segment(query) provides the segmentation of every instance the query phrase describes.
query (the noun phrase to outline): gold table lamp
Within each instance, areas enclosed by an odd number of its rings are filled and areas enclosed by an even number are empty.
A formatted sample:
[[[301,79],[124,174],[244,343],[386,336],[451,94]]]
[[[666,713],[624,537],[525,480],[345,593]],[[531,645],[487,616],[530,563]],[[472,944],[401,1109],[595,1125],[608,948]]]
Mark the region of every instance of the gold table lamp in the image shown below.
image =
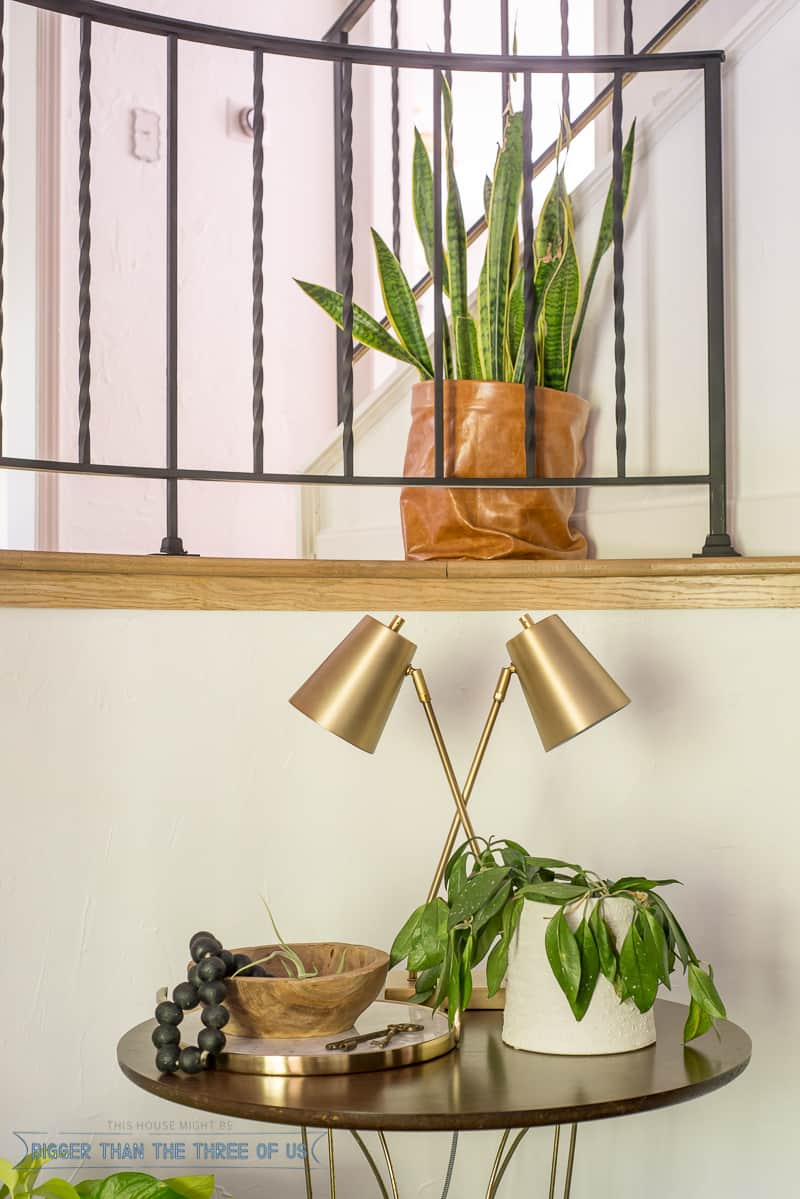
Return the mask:
[[[501,670],[489,711],[462,789],[458,784],[422,670],[411,665],[417,646],[399,634],[405,620],[396,615],[388,626],[366,615],[290,699],[290,703],[321,726],[366,752],[374,752],[406,676],[411,678],[427,718],[456,808],[427,896],[429,902],[438,892],[461,825],[475,854],[479,849],[467,806],[512,675],[516,673],[546,752],[578,735],[628,705],[629,698],[557,614],[535,623],[528,614],[521,617],[522,630],[506,644],[511,663]],[[408,987],[387,989],[387,998],[407,998],[411,992]],[[471,1006],[486,1006],[478,987]]]

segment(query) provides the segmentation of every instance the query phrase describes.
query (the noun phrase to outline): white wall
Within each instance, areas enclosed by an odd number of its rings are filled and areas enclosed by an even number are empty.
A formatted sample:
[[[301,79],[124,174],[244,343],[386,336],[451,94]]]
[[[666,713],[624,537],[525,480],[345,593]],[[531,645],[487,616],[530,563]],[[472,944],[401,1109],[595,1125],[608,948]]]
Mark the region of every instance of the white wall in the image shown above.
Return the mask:
[[[114,1049],[119,1034],[151,1012],[155,987],[179,980],[190,932],[211,926],[228,942],[251,943],[265,931],[259,893],[266,887],[284,935],[301,939],[350,939],[385,946],[425,890],[450,818],[450,800],[412,688],[402,693],[377,754],[365,756],[312,725],[287,704],[287,696],[355,622],[352,614],[49,612],[1,612],[0,735],[5,795],[0,896],[3,999],[0,1155],[15,1156],[14,1130],[109,1132],[109,1122],[179,1120],[193,1116],[134,1089],[117,1071]],[[731,1016],[754,1036],[754,1064],[735,1085],[692,1104],[581,1129],[574,1199],[606,1199],[646,1192],[656,1198],[790,1194],[794,1176],[793,1128],[800,1094],[795,994],[800,983],[794,930],[800,917],[795,861],[800,826],[796,774],[796,682],[800,659],[795,612],[569,613],[569,622],[634,699],[624,713],[548,756],[542,752],[516,684],[507,701],[472,802],[478,832],[516,837],[541,853],[576,859],[611,875],[641,871],[685,881],[674,902],[700,952],[712,961]],[[465,772],[515,620],[511,614],[411,614],[407,628],[420,651],[459,775]],[[447,1136],[392,1136],[404,1195],[438,1196],[449,1144]],[[236,1199],[265,1192],[275,1199],[300,1194],[301,1179],[267,1168],[221,1170],[221,1182]],[[482,1196],[496,1136],[464,1136],[453,1195]],[[533,1133],[509,1174],[507,1194],[521,1198],[542,1189],[549,1138]],[[368,1179],[356,1170],[342,1135],[343,1194],[370,1194]],[[236,1128],[273,1139],[273,1131],[239,1123]]]

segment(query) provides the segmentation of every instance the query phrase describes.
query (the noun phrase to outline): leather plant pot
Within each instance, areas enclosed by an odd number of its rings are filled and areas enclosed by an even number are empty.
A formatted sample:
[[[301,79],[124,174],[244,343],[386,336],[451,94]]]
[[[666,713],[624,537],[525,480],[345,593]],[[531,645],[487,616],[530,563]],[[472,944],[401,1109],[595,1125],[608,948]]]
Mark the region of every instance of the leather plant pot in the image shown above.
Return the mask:
[[[406,559],[586,558],[588,545],[582,533],[569,528],[575,502],[575,488],[530,489],[405,487],[399,495]],[[523,384],[462,380],[444,382],[445,473],[460,477],[522,477],[525,473],[524,435],[525,431]],[[590,405],[575,394],[537,386],[535,423],[536,435],[535,470],[539,477],[572,477],[580,473],[584,462],[583,445]],[[428,380],[412,388],[411,423],[403,472],[408,477],[434,474],[434,383]]]

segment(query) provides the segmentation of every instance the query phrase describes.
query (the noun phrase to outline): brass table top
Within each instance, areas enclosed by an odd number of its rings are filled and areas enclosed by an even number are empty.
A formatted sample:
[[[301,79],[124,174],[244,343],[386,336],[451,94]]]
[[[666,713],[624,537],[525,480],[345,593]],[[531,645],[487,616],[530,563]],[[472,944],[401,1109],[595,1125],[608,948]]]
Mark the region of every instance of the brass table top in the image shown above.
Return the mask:
[[[156,1071],[150,1035],[155,1023],[149,1020],[126,1033],[118,1044],[119,1067],[132,1082],[159,1097],[200,1110],[269,1123],[367,1130],[402,1131],[500,1129],[573,1123],[636,1113],[690,1100],[728,1084],[747,1068],[752,1044],[743,1029],[728,1021],[719,1022],[720,1040],[712,1031],[685,1047],[680,1039],[687,1009],[681,1004],[659,1000],[655,1007],[658,1040],[654,1046],[629,1053],[592,1057],[570,1057],[530,1053],[509,1048],[501,1040],[502,1012],[467,1012],[461,1046],[442,1058],[420,1065],[356,1074],[292,1078],[209,1071],[196,1075],[161,1075]]]

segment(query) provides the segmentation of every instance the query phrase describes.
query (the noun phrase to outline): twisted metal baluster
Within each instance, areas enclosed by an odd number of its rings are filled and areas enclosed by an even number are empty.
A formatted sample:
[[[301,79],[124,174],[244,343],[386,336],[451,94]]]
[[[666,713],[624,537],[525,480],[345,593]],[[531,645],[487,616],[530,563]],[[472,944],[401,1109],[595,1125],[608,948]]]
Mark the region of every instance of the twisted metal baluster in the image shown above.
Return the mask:
[[[392,166],[392,215],[393,235],[392,242],[394,255],[400,259],[400,134],[399,93],[399,70],[394,66],[391,70],[391,144]],[[398,0],[390,0],[390,43],[392,49],[397,49],[399,45],[398,20]]]
[[[534,232],[532,186],[532,84],[530,71],[524,74],[523,95],[523,186],[522,209],[523,242],[524,354],[525,428],[525,462],[527,478],[535,477],[536,432],[535,427],[535,391],[537,371],[535,337],[535,311],[536,305],[534,267]]]
[[[341,208],[339,213],[342,281],[342,322],[339,369],[342,416],[343,473],[345,477],[352,477],[354,470],[353,415],[353,120],[352,63],[342,62],[340,95],[341,133]]]
[[[621,478],[626,476],[627,435],[626,430],[626,395],[624,290],[623,207],[622,118],[622,73],[618,71],[614,73],[612,109],[612,209],[613,263],[614,353],[615,362],[616,432],[617,475]]]
[[[561,54],[566,57],[569,53],[569,0],[561,0],[560,7],[561,31]],[[562,115],[565,126],[570,125],[570,80],[568,71],[562,75]]]
[[[634,54],[633,32],[633,4],[632,0],[624,0],[624,12],[623,16],[624,34],[624,54],[629,56]]]
[[[79,277],[78,332],[78,416],[79,422],[78,445],[78,458],[80,463],[88,464],[91,460],[90,426],[91,406],[90,386],[91,378],[90,352],[91,348],[91,229],[90,225],[91,203],[90,185],[91,167],[90,153],[91,149],[91,40],[92,26],[89,17],[81,16],[80,21],[79,83],[79,179],[78,183],[79,235],[78,271]]]
[[[252,400],[253,422],[253,471],[257,474],[263,473],[264,466],[263,397],[264,379],[263,356],[264,347],[263,324],[263,234],[264,214],[263,210],[264,120],[263,51],[257,48],[253,53],[253,134],[252,229],[252,342],[253,363],[252,370],[253,394]]]

